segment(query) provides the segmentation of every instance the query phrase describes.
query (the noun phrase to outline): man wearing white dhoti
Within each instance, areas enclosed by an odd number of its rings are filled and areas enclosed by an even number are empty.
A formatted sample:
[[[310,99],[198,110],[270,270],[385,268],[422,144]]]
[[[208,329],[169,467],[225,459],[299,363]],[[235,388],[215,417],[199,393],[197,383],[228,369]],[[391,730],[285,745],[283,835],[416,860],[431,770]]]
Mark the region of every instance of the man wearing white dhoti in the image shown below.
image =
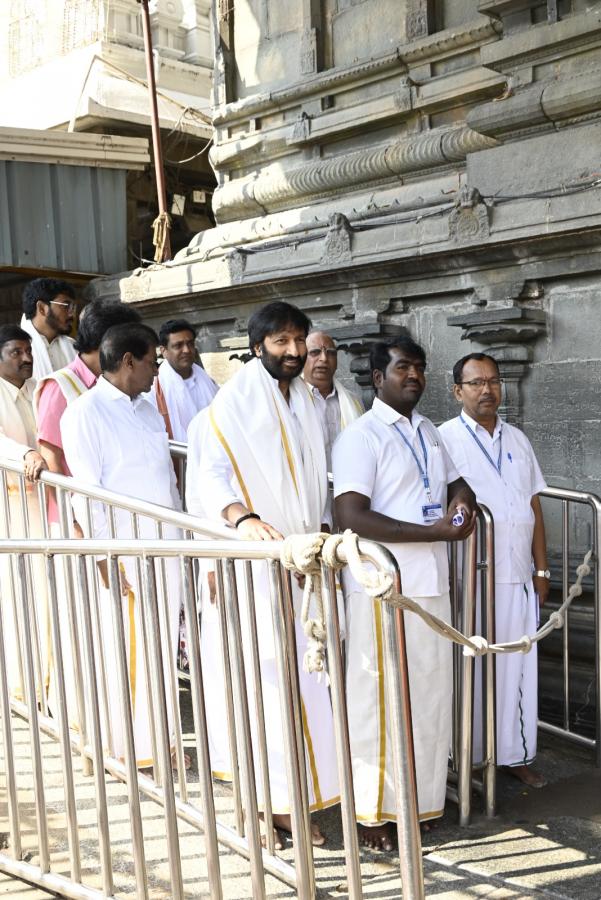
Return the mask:
[[[334,341],[327,333],[320,331],[311,331],[307,338],[307,358],[303,372],[303,378],[310,391],[321,419],[324,432],[328,471],[331,471],[331,454],[333,445],[339,433],[353,421],[361,416],[364,411],[363,403],[335,377],[338,361],[338,353]]]
[[[327,481],[323,433],[313,402],[299,378],[306,358],[306,337],[311,323],[299,309],[284,302],[274,302],[256,311],[249,320],[249,341],[254,357],[218,393],[209,408],[197,479],[202,486],[202,503],[208,516],[228,521],[243,538],[254,540],[279,540],[285,535],[320,531],[326,502]],[[263,700],[265,709],[269,773],[275,827],[290,831],[290,804],[286,776],[282,725],[266,565],[254,564],[255,611],[259,626],[259,646]],[[331,707],[325,679],[299,671],[310,809],[322,809],[339,801]],[[214,771],[222,773],[230,772],[223,695],[213,687],[209,692],[208,717]],[[210,603],[203,604],[203,663],[206,671],[220,672],[223,661],[216,654],[219,644],[206,636],[215,626],[216,613]],[[303,660],[307,641],[297,619],[296,628],[298,660]],[[301,591],[293,580],[294,608],[300,613]],[[325,838],[313,824],[313,843],[322,844]]]
[[[165,425],[170,439],[186,443],[188,426],[196,414],[209,405],[219,388],[202,367],[195,362],[196,354],[195,340],[196,333],[192,325],[185,320],[169,320],[162,325],[159,333],[160,351],[163,360],[148,399],[155,404],[165,421]]]
[[[370,361],[376,396],[372,409],[343,431],[333,449],[335,516],[341,528],[351,528],[362,537],[381,542],[389,548],[399,562],[403,592],[442,619],[450,620],[449,585],[446,541],[463,540],[475,526],[475,499],[471,490],[457,474],[433,423],[414,410],[425,388],[425,352],[409,338],[402,337],[372,346]],[[347,609],[347,700],[357,819],[363,845],[390,851],[393,847],[395,804],[389,721],[386,711],[381,610],[352,579],[344,577]],[[422,822],[443,814],[451,733],[452,645],[431,630],[415,615],[405,614],[405,622],[419,812]],[[464,509],[464,525],[454,526],[451,521],[458,508]]]
[[[8,460],[24,462],[26,479],[28,524],[24,521],[17,476],[7,474],[8,534],[4,527],[5,515],[0,516],[0,535],[5,538],[43,537],[37,491],[32,484],[47,467],[38,449],[32,399],[35,382],[32,377],[33,363],[30,337],[27,332],[15,325],[2,325],[0,329],[0,456]],[[13,609],[13,588],[16,576],[15,571],[11,580],[11,560],[4,554],[0,563],[0,590],[8,680],[11,693],[22,698],[23,692],[18,663],[18,642]],[[36,675],[45,693],[48,685],[49,639],[45,565],[41,556],[34,560],[32,570],[31,601],[37,616],[37,634],[26,636],[36,651],[39,640],[40,657]]]
[[[523,432],[504,421],[497,414],[502,395],[502,382],[496,361],[486,354],[476,353],[462,357],[454,367],[454,397],[463,406],[460,416],[443,424],[440,429],[446,447],[458,471],[472,487],[478,500],[487,506],[493,514],[495,530],[495,639],[501,642],[513,641],[536,631],[538,624],[538,610],[548,597],[549,581],[544,521],[538,495],[546,485],[531,445]],[[536,755],[537,733],[537,651],[535,643],[530,653],[496,655],[497,764],[508,767],[511,774],[532,787],[544,787],[545,779],[530,767]],[[482,759],[481,700],[475,696],[474,760]],[[479,688],[480,678],[476,677],[475,685]]]
[[[177,509],[181,508],[163,420],[153,406],[139,395],[150,389],[157,368],[156,357],[157,336],[149,327],[136,323],[113,326],[107,330],[100,345],[99,356],[102,374],[94,388],[69,405],[62,416],[61,431],[65,459],[73,476],[80,481],[122,494]],[[123,616],[130,670],[130,692],[134,714],[136,759],[139,767],[152,766],[149,699],[143,664],[140,589],[133,560],[123,558],[124,580]],[[113,674],[116,670],[110,598],[104,593],[105,614],[101,615],[103,647],[109,679],[109,713],[111,721],[114,755],[124,756],[121,703]],[[167,666],[170,655],[176,654],[180,592],[178,560],[166,561],[166,586],[169,610],[169,635],[163,635],[163,664]],[[111,532],[104,504],[92,502],[92,537],[107,538]],[[134,537],[129,512],[116,510],[116,536],[123,539]],[[157,537],[156,523],[140,516],[139,537]],[[86,532],[83,499],[75,497],[74,505],[78,520]],[[180,534],[177,528],[163,527],[164,538],[178,538]],[[168,701],[168,709],[172,720],[173,712]],[[106,562],[103,575],[106,585]]]
[[[67,282],[50,278],[38,278],[27,284],[23,297],[23,314],[20,326],[30,335],[34,360],[33,376],[36,381],[69,364],[76,356],[73,339],[69,336],[77,306],[73,287]]]

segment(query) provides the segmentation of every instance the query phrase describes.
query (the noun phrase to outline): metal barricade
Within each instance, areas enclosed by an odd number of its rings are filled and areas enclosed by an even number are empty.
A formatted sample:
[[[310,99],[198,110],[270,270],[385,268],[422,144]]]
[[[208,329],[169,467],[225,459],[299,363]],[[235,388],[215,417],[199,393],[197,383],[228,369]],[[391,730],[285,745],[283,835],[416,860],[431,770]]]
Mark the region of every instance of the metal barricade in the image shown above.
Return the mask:
[[[193,517],[46,473],[34,490],[27,490],[20,465],[1,462],[0,523],[5,537],[0,542],[0,707],[10,851],[0,851],[0,870],[71,898],[119,897],[123,865],[135,879],[137,897],[148,898],[152,886],[148,869],[148,804],[163,811],[168,871],[166,895],[177,900],[185,895],[181,847],[183,827],[202,833],[205,868],[197,877],[209,883],[203,892],[215,900],[223,896],[220,845],[249,860],[252,898],[266,897],[265,876],[270,873],[309,900],[316,892],[309,817],[306,750],[303,733],[290,573],[281,567],[279,543],[231,540],[231,529],[220,528]],[[401,877],[405,899],[420,900],[424,893],[402,611],[382,604],[387,701],[391,721]],[[275,853],[272,836],[271,793],[261,689],[252,566],[266,566],[283,726],[295,865]],[[194,565],[201,560],[213,561],[232,765],[234,810],[229,819],[216,811],[206,712],[207,690],[203,674],[199,612],[203,589]],[[334,725],[349,896],[360,899],[362,891],[334,570],[322,565]],[[188,627],[193,738],[187,739],[196,752],[198,783],[187,777],[173,644],[169,628],[169,597],[174,588],[185,605]],[[136,707],[147,696],[152,772],[141,770],[136,753]],[[73,538],[71,496],[79,496],[86,532],[100,513],[106,517],[110,538]],[[125,784],[131,838],[115,840],[115,821],[110,796],[116,782]],[[401,583],[394,558],[377,544],[363,540],[359,546],[363,558]],[[24,776],[16,744],[24,739],[20,722],[27,722],[31,775]],[[47,490],[55,491],[60,523],[47,520]],[[126,632],[137,613],[141,627],[141,639],[134,649]],[[197,540],[163,537],[170,526]],[[114,537],[129,516],[131,537]],[[266,846],[261,845],[259,805],[265,818]],[[179,772],[176,789],[171,774],[173,758]],[[142,538],[151,523],[156,535]],[[106,559],[107,588],[100,568]],[[96,810],[92,835],[89,808]]]
[[[496,814],[496,727],[495,656],[487,653],[481,665],[481,705],[482,743],[481,780],[473,778],[472,759],[474,717],[474,684],[476,661],[474,657],[463,655],[460,645],[453,645],[453,722],[450,782],[456,782],[456,788],[450,785],[447,795],[458,803],[460,825],[465,826],[470,823],[473,788],[482,793],[484,809],[487,816],[492,817]],[[478,506],[477,528],[463,544],[460,553],[457,544],[450,544],[451,559],[450,574],[452,619],[454,625],[467,635],[482,634],[490,644],[495,641],[494,523],[488,507]]]
[[[590,737],[577,731],[571,700],[572,675],[575,661],[571,646],[573,639],[570,632],[570,626],[579,612],[586,608],[586,600],[575,603],[565,617],[560,654],[561,686],[561,724],[539,719],[539,728],[594,749],[596,766],[601,768],[601,572],[600,549],[601,519],[601,499],[593,493],[550,487],[540,495],[545,499],[547,530],[560,517],[560,552],[551,557],[552,578],[554,583],[560,582],[562,597],[566,594],[570,580],[570,571],[573,566],[570,555],[575,538],[572,527],[575,508],[589,509],[590,520],[586,525],[587,534],[582,543],[593,548],[592,566],[593,572],[592,630],[593,644],[592,650],[594,671],[591,679],[586,678],[586,684],[582,693],[588,698],[591,693],[594,697],[594,737]],[[557,536],[553,535],[550,542],[552,546],[557,543]]]

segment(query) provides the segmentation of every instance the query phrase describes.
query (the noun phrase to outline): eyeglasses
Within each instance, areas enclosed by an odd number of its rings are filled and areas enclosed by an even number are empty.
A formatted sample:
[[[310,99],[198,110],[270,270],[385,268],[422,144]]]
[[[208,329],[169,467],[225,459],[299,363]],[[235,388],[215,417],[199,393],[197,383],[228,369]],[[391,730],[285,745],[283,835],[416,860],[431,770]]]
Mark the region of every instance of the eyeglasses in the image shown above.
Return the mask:
[[[495,387],[500,387],[503,383],[503,379],[496,377],[486,379],[479,378],[468,381],[459,382],[460,385],[467,386],[477,389],[481,389],[486,386]]]
[[[331,348],[322,347],[320,348],[315,348],[308,351],[308,356],[313,359],[316,359],[322,355],[322,353],[325,353],[326,357],[330,359],[334,359],[337,358],[337,349]]]
[[[74,312],[77,307],[76,301],[66,302],[53,300],[48,302],[51,304],[58,305],[67,308],[70,312]]]

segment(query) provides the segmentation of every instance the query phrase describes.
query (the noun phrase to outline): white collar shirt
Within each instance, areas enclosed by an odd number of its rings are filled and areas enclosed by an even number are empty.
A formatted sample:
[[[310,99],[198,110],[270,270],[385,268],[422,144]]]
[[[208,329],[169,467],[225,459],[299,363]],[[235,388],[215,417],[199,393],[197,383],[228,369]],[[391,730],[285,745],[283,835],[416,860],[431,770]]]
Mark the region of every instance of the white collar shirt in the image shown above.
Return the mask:
[[[547,487],[529,440],[523,432],[498,417],[493,436],[463,410],[461,417],[453,418],[439,427],[446,447],[459,473],[473,489],[478,501],[489,508],[494,518],[495,536],[495,578],[498,583],[526,583],[532,576],[532,542],[534,526],[534,515],[531,504],[532,497]],[[489,455],[489,460],[473,436],[476,436]],[[501,452],[501,472],[495,468]]]
[[[410,420],[376,398],[370,411],[349,425],[336,440],[332,456],[335,498],[352,491],[370,498],[370,509],[400,521],[423,525],[423,506],[430,503],[441,503],[443,515],[447,508],[447,485],[459,478],[437,430],[429,419],[414,411]],[[448,560],[446,542],[423,542],[386,544],[399,562],[403,590],[408,596],[417,597],[439,596],[449,591]],[[398,431],[403,432],[424,467],[424,459],[419,433],[423,438],[428,454],[427,472],[430,484],[431,502],[428,497],[414,457]]]
[[[94,388],[69,405],[61,418],[61,432],[65,456],[73,477],[86,483],[128,496],[177,509],[181,507],[163,419],[154,406],[141,396],[132,399],[101,376]],[[93,503],[93,537],[109,537],[110,530],[103,504]],[[117,512],[117,537],[130,537],[132,532],[130,514]],[[140,536],[156,537],[156,527],[148,520],[140,519]],[[85,509],[79,509],[74,501],[80,523],[85,523]],[[165,537],[170,536],[171,528],[164,528]]]
[[[328,471],[331,471],[332,461],[332,447],[341,430],[341,411],[338,393],[335,387],[325,398],[317,387],[306,382],[311,392],[323,428]]]

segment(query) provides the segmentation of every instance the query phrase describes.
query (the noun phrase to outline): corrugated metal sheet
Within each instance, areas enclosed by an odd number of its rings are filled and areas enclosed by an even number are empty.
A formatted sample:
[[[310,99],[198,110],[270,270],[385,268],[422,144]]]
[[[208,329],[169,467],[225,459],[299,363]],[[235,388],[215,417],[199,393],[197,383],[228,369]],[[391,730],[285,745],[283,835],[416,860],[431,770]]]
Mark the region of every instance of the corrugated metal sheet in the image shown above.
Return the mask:
[[[127,266],[126,225],[126,170],[0,160],[0,266],[66,270],[98,274],[107,274],[123,271]]]

